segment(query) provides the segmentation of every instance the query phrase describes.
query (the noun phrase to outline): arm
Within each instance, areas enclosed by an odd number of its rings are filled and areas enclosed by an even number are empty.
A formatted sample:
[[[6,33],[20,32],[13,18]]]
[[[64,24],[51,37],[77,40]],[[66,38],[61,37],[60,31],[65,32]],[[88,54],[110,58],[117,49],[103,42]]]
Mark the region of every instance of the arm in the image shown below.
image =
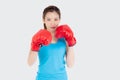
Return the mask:
[[[38,52],[36,51],[34,51],[30,50],[28,57],[28,58],[27,62],[29,66],[32,66],[34,63],[36,61]]]
[[[49,31],[41,29],[41,30],[38,31],[32,38],[31,44],[31,48],[29,53],[27,62],[29,66],[34,65],[32,64],[36,61],[38,52],[40,48],[40,46],[41,44],[46,45],[47,45],[51,42],[52,38],[51,33]]]
[[[74,51],[73,47],[71,47],[67,46],[67,48],[66,59],[67,67],[72,68],[74,64],[74,60],[75,56],[74,55]]]
[[[72,66],[73,68],[74,62],[74,54],[73,47],[76,43],[76,38],[75,38],[73,33],[69,26],[67,25],[61,25],[57,27],[56,30],[55,36],[58,38],[63,38],[64,37],[66,41],[67,50],[66,55],[66,59],[67,67],[71,68]]]

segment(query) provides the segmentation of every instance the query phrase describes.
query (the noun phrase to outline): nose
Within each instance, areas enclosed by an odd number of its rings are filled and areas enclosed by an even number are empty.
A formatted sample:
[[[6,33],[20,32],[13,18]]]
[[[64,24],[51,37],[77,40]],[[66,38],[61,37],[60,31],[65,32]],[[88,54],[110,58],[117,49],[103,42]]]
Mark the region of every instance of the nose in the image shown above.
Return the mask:
[[[54,26],[55,25],[55,21],[51,21],[51,25]]]

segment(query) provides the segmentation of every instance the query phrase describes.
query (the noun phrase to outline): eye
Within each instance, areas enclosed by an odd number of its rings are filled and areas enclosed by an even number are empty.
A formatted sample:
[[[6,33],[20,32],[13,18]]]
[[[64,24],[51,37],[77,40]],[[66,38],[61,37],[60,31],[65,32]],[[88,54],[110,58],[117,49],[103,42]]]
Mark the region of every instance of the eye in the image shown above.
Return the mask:
[[[48,21],[52,20],[48,18],[47,21]]]
[[[57,17],[55,20],[56,21],[58,21]]]

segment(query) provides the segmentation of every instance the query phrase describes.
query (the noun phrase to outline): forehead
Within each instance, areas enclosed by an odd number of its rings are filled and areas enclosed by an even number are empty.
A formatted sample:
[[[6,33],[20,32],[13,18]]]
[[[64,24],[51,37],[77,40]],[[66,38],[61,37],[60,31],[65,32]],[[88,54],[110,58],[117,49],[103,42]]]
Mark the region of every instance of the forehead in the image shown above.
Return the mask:
[[[58,13],[54,11],[55,12],[47,12],[46,16],[44,17],[49,18],[59,18],[59,14]]]

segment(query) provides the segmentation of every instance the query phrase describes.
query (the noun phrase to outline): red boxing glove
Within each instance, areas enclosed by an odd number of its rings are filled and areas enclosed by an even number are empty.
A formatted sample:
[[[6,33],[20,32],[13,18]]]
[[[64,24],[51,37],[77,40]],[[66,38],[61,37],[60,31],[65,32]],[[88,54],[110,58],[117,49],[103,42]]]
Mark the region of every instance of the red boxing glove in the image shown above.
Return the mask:
[[[65,38],[66,42],[67,40],[68,46],[72,46],[76,44],[76,40],[72,31],[68,25],[61,25],[57,27],[56,30],[55,36],[58,38]]]
[[[46,45],[50,44],[50,43],[52,39],[51,33],[48,31],[44,29],[42,29],[38,31],[32,38],[31,46],[31,50],[36,51],[38,51],[41,45]]]

